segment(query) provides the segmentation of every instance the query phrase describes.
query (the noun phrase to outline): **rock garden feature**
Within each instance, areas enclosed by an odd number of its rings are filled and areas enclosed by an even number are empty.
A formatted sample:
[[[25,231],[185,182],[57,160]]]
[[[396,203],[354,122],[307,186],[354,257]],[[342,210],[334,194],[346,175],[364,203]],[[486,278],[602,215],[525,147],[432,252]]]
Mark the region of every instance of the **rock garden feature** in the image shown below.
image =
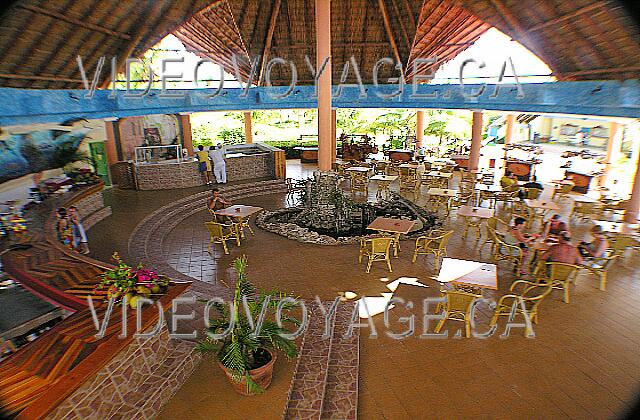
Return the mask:
[[[359,242],[361,238],[376,235],[375,231],[368,230],[367,226],[378,216],[401,219],[416,220],[414,228],[406,237],[416,237],[426,233],[438,224],[436,216],[396,193],[388,200],[377,203],[358,203],[343,192],[339,186],[340,179],[337,174],[316,172],[313,178],[308,179],[304,190],[296,207],[284,208],[260,214],[256,220],[257,226],[263,229],[300,242],[327,245],[354,244]]]

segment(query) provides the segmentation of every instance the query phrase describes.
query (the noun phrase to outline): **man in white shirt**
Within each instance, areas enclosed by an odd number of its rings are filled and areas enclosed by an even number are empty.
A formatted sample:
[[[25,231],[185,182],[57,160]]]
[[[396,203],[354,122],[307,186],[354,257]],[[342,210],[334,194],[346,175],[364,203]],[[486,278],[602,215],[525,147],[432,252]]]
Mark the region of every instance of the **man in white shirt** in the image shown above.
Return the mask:
[[[213,170],[216,180],[217,184],[224,184],[227,182],[226,177],[226,164],[224,159],[225,157],[225,151],[224,147],[222,143],[218,143],[217,147],[211,146],[209,150],[209,155],[214,167]]]

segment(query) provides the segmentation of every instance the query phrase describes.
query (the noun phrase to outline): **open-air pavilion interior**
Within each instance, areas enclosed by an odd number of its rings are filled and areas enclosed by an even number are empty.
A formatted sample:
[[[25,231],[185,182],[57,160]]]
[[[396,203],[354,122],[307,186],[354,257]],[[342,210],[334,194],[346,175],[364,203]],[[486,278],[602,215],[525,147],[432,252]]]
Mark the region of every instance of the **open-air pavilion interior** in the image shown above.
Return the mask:
[[[16,0],[0,7],[0,418],[35,419],[196,419],[633,418],[639,412],[640,380],[640,24],[637,2],[610,0],[179,0]]]

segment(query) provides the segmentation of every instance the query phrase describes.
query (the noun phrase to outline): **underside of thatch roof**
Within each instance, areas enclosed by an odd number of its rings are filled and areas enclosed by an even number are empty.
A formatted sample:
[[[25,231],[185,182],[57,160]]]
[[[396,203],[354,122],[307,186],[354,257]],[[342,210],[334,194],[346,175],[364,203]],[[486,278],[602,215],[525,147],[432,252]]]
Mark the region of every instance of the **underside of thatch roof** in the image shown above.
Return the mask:
[[[84,65],[92,75],[100,56],[116,56],[121,64],[126,57],[141,55],[169,33],[174,33],[190,51],[219,63],[229,72],[234,73],[232,56],[236,56],[242,78],[246,80],[251,71],[250,60],[257,58],[255,82],[266,85],[266,64],[270,58],[279,57],[296,63],[298,84],[313,84],[313,76],[304,59],[307,55],[315,68],[315,0],[35,0],[31,1],[6,1],[0,17],[0,86],[38,88],[78,88],[82,86],[76,56],[83,56]],[[559,80],[627,79],[640,77],[640,30],[630,5],[614,0],[383,0],[332,0],[332,30],[333,83],[339,83],[346,63],[353,57],[364,83],[372,83],[372,69],[379,58],[388,57],[402,64],[405,77],[411,77],[417,59],[437,57],[433,63],[419,65],[419,73],[434,70],[469,46],[492,25],[522,44],[547,63]],[[270,73],[272,84],[288,84],[292,72],[286,66],[274,65]],[[380,66],[379,79],[384,81],[399,74],[391,65]],[[355,82],[355,72],[351,64],[346,82]]]

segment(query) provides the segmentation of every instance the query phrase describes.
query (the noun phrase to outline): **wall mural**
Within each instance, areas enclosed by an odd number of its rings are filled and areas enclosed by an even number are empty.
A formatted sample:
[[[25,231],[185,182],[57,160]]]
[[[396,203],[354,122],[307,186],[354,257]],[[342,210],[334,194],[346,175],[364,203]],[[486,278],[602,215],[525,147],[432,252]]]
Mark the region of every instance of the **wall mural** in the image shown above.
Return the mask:
[[[80,127],[76,128],[70,128],[70,132],[58,129],[35,131],[20,133],[13,133],[0,137],[0,183],[32,173],[38,173],[50,169],[60,168],[63,156],[76,151],[88,133],[88,129]]]
[[[178,118],[174,115],[157,114],[145,116],[124,118],[120,119],[118,124],[123,156],[124,160],[133,160],[135,157],[135,148],[142,146],[156,146],[181,144]]]

